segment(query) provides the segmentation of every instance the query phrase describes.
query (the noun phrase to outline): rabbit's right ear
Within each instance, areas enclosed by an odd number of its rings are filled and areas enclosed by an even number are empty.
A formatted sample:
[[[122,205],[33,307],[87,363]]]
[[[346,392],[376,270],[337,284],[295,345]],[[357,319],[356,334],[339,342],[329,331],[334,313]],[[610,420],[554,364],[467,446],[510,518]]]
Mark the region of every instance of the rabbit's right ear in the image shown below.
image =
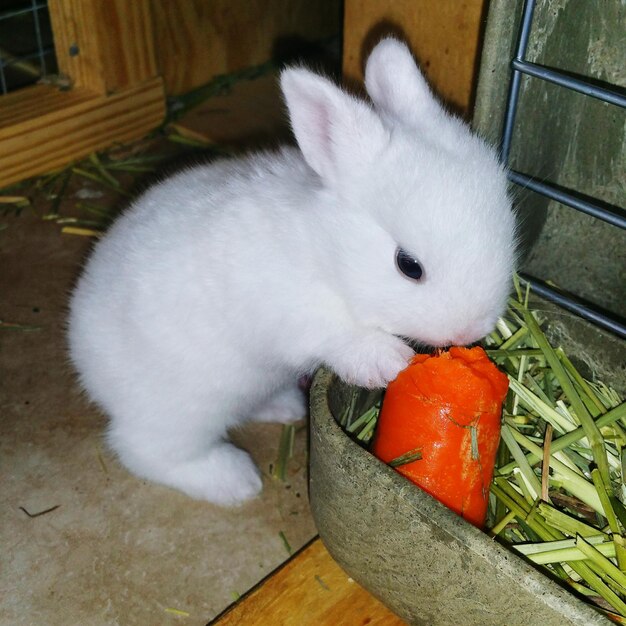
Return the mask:
[[[352,97],[328,80],[305,69],[292,68],[282,71],[281,86],[288,107],[293,132],[306,161],[325,181],[331,185],[341,179],[342,175],[358,167],[360,163],[371,163],[378,152],[388,141],[389,136],[380,119],[368,104]]]
[[[375,46],[367,60],[365,72],[366,90],[378,109],[405,123],[415,124],[424,119],[436,119],[442,116],[443,111],[439,103],[432,93],[407,46],[396,39],[390,37],[382,40]]]

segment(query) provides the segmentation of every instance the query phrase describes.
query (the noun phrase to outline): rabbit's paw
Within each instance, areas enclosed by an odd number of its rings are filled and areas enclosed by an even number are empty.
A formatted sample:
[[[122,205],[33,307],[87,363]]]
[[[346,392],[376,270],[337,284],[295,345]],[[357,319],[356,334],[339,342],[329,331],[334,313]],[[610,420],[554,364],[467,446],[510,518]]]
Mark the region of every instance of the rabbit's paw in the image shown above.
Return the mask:
[[[176,466],[169,475],[167,483],[183,491],[195,499],[202,499],[223,506],[230,506],[240,504],[259,495],[262,489],[262,480],[258,469],[248,454],[242,450],[229,443],[221,443],[212,447],[205,456]]]
[[[349,383],[372,389],[384,387],[397,376],[400,371],[407,367],[410,360],[414,355],[414,351],[402,339],[381,331],[375,330],[361,335],[338,349],[328,363],[342,379]]]
[[[283,389],[273,396],[250,417],[255,421],[264,422],[275,422],[287,424],[298,421],[306,416],[307,412],[307,405],[305,396],[302,390],[295,383],[294,385]]]

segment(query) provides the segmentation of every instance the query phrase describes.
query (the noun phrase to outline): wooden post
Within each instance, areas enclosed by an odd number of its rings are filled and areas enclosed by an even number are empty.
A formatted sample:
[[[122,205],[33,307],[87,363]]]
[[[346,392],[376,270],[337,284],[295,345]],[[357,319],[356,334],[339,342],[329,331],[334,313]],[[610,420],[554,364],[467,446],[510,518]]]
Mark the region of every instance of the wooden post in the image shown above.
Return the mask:
[[[133,86],[157,76],[157,71],[150,0],[49,0],[49,8],[54,37],[57,60],[61,72],[72,77],[75,87],[88,89],[100,94],[108,94]]]
[[[456,111],[466,116],[471,114],[479,59],[486,0],[436,0],[345,0],[344,19],[344,45],[343,67],[345,76],[350,80],[360,82],[363,77],[362,71],[364,59],[378,39],[385,35],[392,34],[405,40],[416,56],[422,70],[438,95]]]
[[[71,80],[72,88],[64,92],[51,85],[36,85],[0,97],[0,187],[55,169],[114,143],[127,141],[140,137],[161,123],[165,115],[165,99],[162,79],[158,76],[154,45],[150,0],[49,0],[49,6],[59,70]]]

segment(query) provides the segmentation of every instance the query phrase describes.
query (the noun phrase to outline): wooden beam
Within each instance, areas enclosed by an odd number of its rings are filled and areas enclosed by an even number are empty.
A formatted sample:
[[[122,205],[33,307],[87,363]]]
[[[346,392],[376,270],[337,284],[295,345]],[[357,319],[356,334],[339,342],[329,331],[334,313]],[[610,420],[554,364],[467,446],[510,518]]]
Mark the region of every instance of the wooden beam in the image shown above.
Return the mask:
[[[129,88],[109,96],[99,95],[82,88],[60,93],[55,87],[41,85],[17,91],[0,98],[0,188],[29,177],[44,173],[86,156],[96,150],[105,148],[117,141],[121,142],[140,137],[161,123],[165,114],[165,101],[161,78],[154,78],[137,86]]]

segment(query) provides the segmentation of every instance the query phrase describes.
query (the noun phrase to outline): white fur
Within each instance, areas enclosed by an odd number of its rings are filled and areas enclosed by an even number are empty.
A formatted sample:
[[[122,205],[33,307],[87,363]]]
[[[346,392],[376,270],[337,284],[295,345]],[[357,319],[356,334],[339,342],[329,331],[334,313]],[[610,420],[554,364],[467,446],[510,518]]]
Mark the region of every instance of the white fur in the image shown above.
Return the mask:
[[[226,441],[227,430],[249,419],[290,421],[304,412],[304,402],[295,381],[324,362],[349,382],[369,387],[382,387],[406,365],[413,353],[400,336],[434,345],[471,343],[490,331],[505,304],[514,260],[514,224],[503,171],[492,151],[460,122],[447,115],[433,97],[404,45],[388,39],[378,45],[367,62],[366,84],[375,106],[355,99],[325,79],[304,69],[286,69],[281,83],[300,150],[291,148],[196,167],[155,185],[137,200],[97,245],[73,294],[69,324],[70,355],[90,396],[111,416],[108,439],[124,464],[139,475],[219,504],[234,504],[257,494],[263,483],[249,456]],[[420,260],[426,275],[417,283],[404,277],[394,265],[398,245]]]

